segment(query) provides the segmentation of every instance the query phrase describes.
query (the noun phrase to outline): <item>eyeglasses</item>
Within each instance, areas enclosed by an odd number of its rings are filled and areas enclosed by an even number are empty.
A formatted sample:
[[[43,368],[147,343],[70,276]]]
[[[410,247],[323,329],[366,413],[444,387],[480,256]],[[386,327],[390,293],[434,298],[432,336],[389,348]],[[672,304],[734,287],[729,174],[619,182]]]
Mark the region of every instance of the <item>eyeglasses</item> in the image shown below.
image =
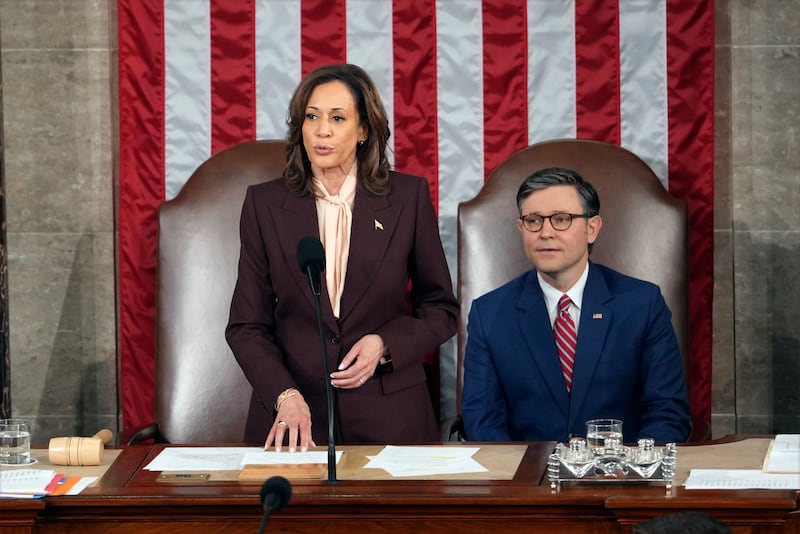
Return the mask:
[[[586,214],[580,214],[564,213],[558,212],[548,216],[544,216],[536,214],[529,214],[520,216],[519,219],[526,230],[532,232],[537,232],[542,230],[545,219],[549,219],[552,228],[559,231],[567,230],[571,225],[574,218],[585,218],[587,219],[593,216]]]

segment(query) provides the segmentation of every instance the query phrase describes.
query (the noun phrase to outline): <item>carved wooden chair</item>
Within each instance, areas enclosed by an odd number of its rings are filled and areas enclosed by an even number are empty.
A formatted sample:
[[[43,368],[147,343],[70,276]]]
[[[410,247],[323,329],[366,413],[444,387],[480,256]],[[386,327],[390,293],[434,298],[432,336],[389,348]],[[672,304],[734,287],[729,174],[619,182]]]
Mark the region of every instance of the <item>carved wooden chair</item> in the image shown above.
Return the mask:
[[[247,186],[281,176],[285,161],[285,141],[250,141],[231,147],[212,156],[193,173],[176,198],[161,204],[159,211],[155,410],[155,420],[151,425],[123,432],[121,442],[132,443],[152,439],[158,442],[181,443],[241,443],[252,390],[224,338],[231,298],[236,279],[239,254],[239,219]]]

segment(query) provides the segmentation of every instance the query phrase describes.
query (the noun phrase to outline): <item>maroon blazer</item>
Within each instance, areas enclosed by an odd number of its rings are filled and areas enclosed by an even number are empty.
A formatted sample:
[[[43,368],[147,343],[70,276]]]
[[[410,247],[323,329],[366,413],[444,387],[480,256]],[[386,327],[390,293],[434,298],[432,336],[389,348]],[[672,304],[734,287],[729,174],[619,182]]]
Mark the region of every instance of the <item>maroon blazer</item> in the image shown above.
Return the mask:
[[[338,321],[334,316],[323,280],[321,300],[329,370],[333,372],[349,349],[365,334],[378,333],[389,348],[393,362],[393,372],[375,375],[361,387],[353,390],[334,390],[336,399],[335,429],[338,443],[374,442],[378,443],[438,441],[439,433],[420,359],[456,333],[458,311],[427,183],[423,178],[391,172],[392,191],[384,197],[372,195],[359,186],[355,195],[349,259]],[[311,409],[313,439],[319,444],[327,443],[327,415],[325,383],[315,305],[306,274],[299,269],[296,246],[303,237],[320,235],[314,197],[288,193],[283,178],[248,187],[243,207],[240,228],[241,248],[237,279],[225,338],[254,390],[245,432],[246,443],[263,443],[274,418],[274,402],[281,391],[291,387],[300,389]]]

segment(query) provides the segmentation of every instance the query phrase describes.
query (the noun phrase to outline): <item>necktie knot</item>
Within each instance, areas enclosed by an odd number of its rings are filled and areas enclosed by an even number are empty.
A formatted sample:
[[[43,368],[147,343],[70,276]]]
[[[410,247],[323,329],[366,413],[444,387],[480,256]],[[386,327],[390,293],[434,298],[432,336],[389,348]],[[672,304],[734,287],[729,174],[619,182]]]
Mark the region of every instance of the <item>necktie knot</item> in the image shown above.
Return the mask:
[[[560,298],[558,304],[559,309],[559,313],[566,313],[569,307],[572,302],[568,295],[564,294]]]

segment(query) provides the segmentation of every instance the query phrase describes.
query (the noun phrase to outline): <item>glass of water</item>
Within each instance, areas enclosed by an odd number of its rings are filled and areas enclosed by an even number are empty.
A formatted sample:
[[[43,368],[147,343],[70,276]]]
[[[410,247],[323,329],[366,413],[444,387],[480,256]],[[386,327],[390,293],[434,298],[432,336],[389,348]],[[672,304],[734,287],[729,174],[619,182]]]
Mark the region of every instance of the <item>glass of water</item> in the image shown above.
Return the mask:
[[[27,421],[19,419],[0,419],[0,464],[9,465],[20,465],[32,463],[30,452],[30,427]]]
[[[618,419],[593,419],[586,422],[587,432],[587,442],[590,447],[604,447],[608,438],[617,440],[617,444],[621,444],[623,439],[622,428],[622,421]]]

